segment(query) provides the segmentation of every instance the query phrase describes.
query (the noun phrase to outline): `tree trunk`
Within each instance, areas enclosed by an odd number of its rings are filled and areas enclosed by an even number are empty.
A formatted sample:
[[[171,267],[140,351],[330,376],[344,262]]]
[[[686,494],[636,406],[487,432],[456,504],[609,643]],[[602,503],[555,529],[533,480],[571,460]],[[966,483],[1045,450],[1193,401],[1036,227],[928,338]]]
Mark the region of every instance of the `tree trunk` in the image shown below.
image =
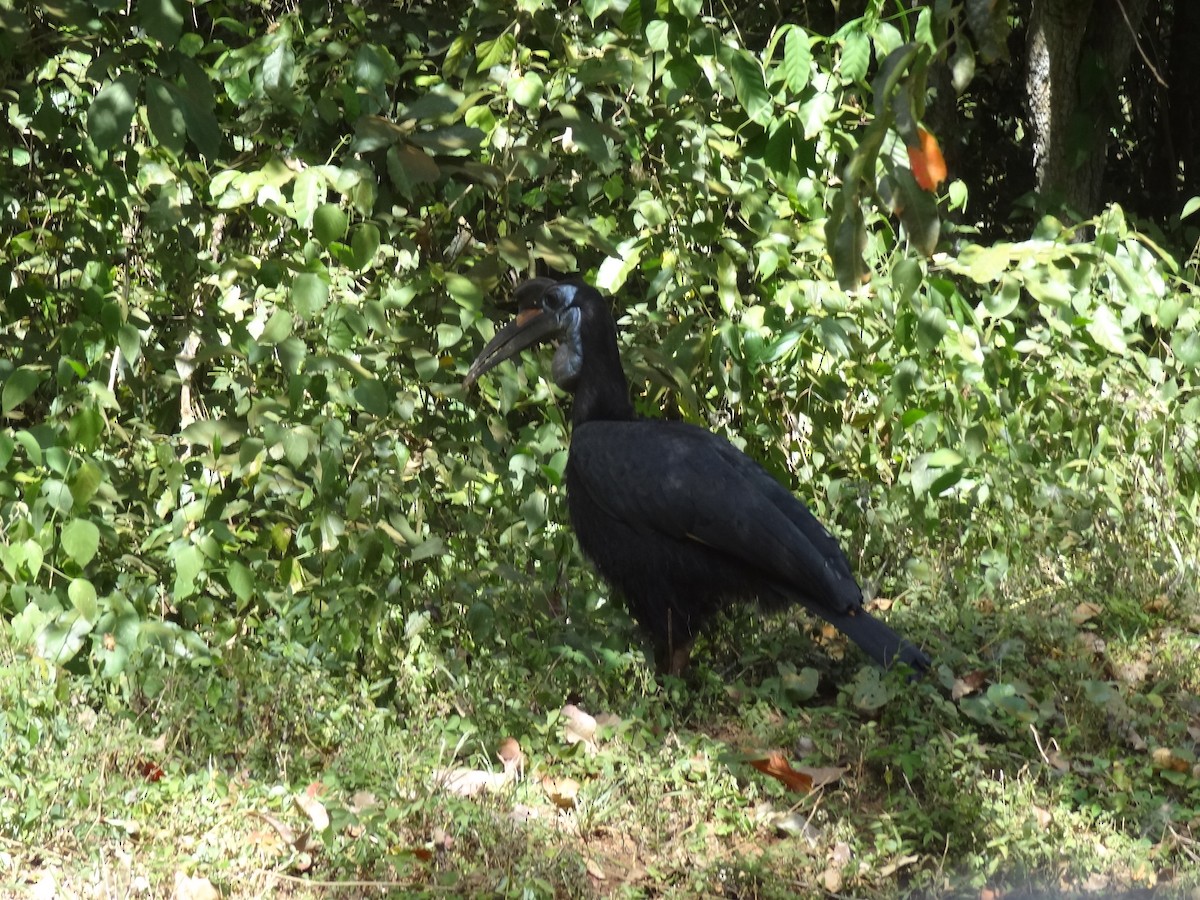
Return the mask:
[[[1094,213],[1099,206],[1111,129],[1120,114],[1118,92],[1149,0],[1034,0],[1028,34],[1026,88],[1033,138],[1034,165],[1039,191],[1084,217]]]

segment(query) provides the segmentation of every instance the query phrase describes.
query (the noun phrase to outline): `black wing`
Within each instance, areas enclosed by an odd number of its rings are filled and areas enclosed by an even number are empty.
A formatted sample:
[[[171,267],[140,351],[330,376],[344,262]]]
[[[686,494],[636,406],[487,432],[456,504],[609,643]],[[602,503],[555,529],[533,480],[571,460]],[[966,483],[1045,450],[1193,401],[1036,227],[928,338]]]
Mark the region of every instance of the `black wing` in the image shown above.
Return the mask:
[[[651,421],[585,423],[575,429],[570,448],[577,481],[607,514],[638,530],[697,541],[738,559],[801,597],[825,605],[829,611],[842,613],[862,607],[862,597],[841,547],[808,509],[760,466],[718,435],[687,423]]]

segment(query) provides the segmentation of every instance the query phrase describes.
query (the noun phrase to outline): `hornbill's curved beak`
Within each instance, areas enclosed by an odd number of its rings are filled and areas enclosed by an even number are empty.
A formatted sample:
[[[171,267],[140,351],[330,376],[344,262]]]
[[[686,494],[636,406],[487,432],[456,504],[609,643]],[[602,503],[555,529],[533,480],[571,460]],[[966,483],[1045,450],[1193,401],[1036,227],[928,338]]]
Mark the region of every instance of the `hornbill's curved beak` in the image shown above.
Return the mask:
[[[519,309],[516,319],[500,329],[472,363],[462,385],[468,388],[483,374],[532,345],[557,335],[561,326],[558,316],[546,312],[541,303],[542,297],[549,288],[558,283],[547,278],[536,278],[519,285],[514,293]]]

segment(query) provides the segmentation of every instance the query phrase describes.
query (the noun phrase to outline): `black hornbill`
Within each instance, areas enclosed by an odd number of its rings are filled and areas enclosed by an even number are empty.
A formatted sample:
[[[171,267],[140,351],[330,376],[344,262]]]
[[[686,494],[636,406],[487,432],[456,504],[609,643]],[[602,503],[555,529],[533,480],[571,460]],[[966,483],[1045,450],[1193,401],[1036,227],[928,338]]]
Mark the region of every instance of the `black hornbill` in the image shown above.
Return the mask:
[[[623,595],[634,618],[652,634],[660,668],[677,675],[685,666],[698,630],[719,611],[737,601],[756,599],[767,609],[799,603],[843,632],[885,669],[898,660],[921,672],[929,667],[929,657],[864,610],[862,592],[837,541],[800,502],[759,465],[723,438],[691,423],[636,419],[619,357],[615,323],[604,298],[583,280],[536,278],[517,287],[518,318],[500,330],[472,364],[463,384],[468,387],[491,368],[541,340],[558,340],[551,371],[557,384],[574,395],[566,483],[570,518],[581,547],[605,579]]]

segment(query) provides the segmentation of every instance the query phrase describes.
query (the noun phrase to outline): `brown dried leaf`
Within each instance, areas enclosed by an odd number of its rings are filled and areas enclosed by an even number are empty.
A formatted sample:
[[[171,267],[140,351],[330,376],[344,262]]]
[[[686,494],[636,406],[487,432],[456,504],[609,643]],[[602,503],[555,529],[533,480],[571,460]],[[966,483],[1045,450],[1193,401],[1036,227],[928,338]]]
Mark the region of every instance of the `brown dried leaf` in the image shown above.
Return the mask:
[[[508,737],[503,740],[498,749],[498,755],[503,765],[505,774],[511,778],[515,778],[524,772],[526,758],[516,738]]]
[[[605,872],[595,860],[588,858],[585,861],[585,866],[589,875],[599,881],[604,881],[607,877]]]
[[[576,804],[580,787],[577,781],[570,778],[556,778],[548,776],[542,780],[542,785],[547,795],[556,806],[565,810],[573,808]]]
[[[977,692],[986,682],[986,673],[982,670],[974,670],[955,680],[952,689],[952,701],[958,701],[963,697]]]
[[[1101,614],[1103,611],[1102,607],[1097,604],[1090,602],[1080,602],[1072,613],[1072,619],[1075,625],[1081,625],[1091,619]]]
[[[1184,773],[1190,772],[1192,765],[1190,761],[1178,755],[1168,748],[1160,747],[1151,752],[1152,764],[1161,769]]]
[[[792,790],[806,792],[812,789],[814,779],[807,773],[794,769],[781,751],[774,751],[765,759],[749,760],[750,764],[757,769],[779,780]]]

